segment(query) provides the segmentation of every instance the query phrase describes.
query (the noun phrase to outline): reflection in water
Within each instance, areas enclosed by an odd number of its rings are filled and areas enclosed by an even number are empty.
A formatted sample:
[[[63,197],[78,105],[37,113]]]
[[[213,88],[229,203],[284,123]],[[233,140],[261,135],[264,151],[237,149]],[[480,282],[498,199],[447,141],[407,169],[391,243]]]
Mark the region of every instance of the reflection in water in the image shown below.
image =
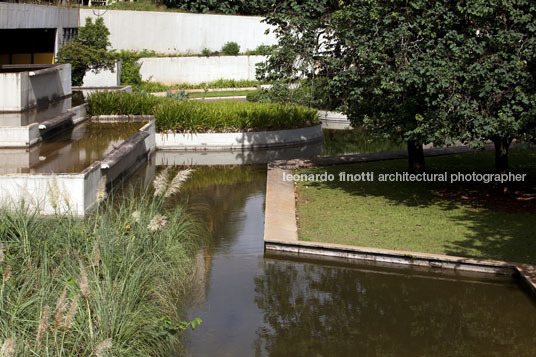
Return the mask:
[[[15,173],[77,173],[82,171],[95,161],[100,160],[112,150],[139,130],[144,123],[96,123],[84,122],[69,130],[64,131],[53,137],[29,148],[11,149],[0,149],[0,174]]]
[[[435,275],[422,275],[355,266],[330,266],[317,262],[292,261],[276,259],[265,259],[262,269],[255,279],[256,304],[263,312],[264,320],[270,327],[258,326],[255,344],[257,353],[279,356],[308,355],[368,355],[397,356],[434,355],[469,356],[506,355],[527,356],[532,355],[536,339],[536,309],[529,296],[520,291],[513,282],[485,282],[448,279]]]
[[[363,129],[357,129],[351,130],[335,130],[323,129],[322,156],[331,156],[347,154],[369,153],[391,151],[404,150],[405,148],[402,144],[396,143],[390,140],[380,138],[372,136]]]
[[[198,277],[191,291],[192,299],[188,305],[188,318],[201,318],[204,323],[188,336],[185,342],[189,356],[240,356],[263,355],[283,356],[302,355],[390,355],[403,356],[426,355],[501,355],[513,353],[520,356],[530,355],[536,340],[533,331],[536,326],[536,309],[527,294],[511,281],[460,278],[454,273],[449,276],[421,272],[328,262],[324,260],[305,260],[271,255],[264,258],[262,238],[263,234],[265,188],[265,167],[236,167],[202,168],[185,189],[183,198],[198,207],[209,232],[210,242],[197,259]]]
[[[531,356],[536,342],[536,307],[528,295],[515,282],[485,278],[463,278],[453,271],[448,275],[407,268],[384,267],[278,255],[264,255],[263,243],[266,167],[261,166],[198,167],[178,198],[187,202],[206,228],[209,243],[199,253],[196,260],[197,274],[185,303],[187,319],[201,318],[204,322],[184,338],[187,354],[193,356],[244,356],[261,355],[284,356],[445,356],[485,356],[502,355]],[[147,164],[149,174],[137,175],[145,182],[154,175],[154,164]]]

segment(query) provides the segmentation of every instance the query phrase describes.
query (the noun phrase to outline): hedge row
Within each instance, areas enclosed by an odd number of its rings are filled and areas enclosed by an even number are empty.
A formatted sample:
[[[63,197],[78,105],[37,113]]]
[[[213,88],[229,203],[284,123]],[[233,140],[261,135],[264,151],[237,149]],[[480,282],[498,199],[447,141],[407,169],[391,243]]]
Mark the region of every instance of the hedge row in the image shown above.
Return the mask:
[[[317,111],[306,107],[279,103],[220,102],[204,102],[189,100],[179,100],[136,93],[114,92],[96,92],[88,98],[89,107],[88,112],[89,116],[102,115],[154,115],[157,119],[156,124],[158,132],[230,132],[292,129],[312,126],[319,123]]]

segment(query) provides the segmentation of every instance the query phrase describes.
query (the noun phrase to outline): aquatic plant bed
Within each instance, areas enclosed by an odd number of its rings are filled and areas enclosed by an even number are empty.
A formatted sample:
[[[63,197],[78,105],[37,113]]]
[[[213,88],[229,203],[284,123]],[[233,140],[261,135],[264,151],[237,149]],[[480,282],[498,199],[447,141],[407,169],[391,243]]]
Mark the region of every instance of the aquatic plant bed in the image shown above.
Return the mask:
[[[155,115],[158,132],[192,133],[260,131],[305,128],[320,124],[316,110],[299,106],[269,103],[225,102],[205,102],[178,100],[135,93],[115,92],[99,92],[90,96],[88,100],[89,107],[88,112],[89,116],[110,115]]]
[[[534,222],[536,218],[536,150],[511,150],[511,162],[514,173],[527,174],[524,182],[512,183],[507,194],[498,191],[491,183],[469,182],[379,182],[379,175],[406,171],[407,161],[396,160],[298,170],[297,173],[330,173],[338,176],[341,172],[351,175],[371,172],[376,176],[375,181],[343,182],[338,179],[331,182],[298,182],[296,186],[297,192],[297,214],[300,240],[324,242],[399,250],[403,250],[529,263],[536,264],[536,246]],[[429,174],[448,172],[452,173],[493,172],[493,152],[479,152],[427,159]]]
[[[136,198],[101,204],[95,214],[84,220],[67,215],[50,218],[39,217],[32,211],[0,209],[0,305],[0,349],[4,356],[68,355],[73,356],[169,356],[177,352],[181,332],[196,325],[198,321],[186,322],[179,302],[185,298],[187,284],[190,280],[195,263],[193,256],[203,241],[198,234],[199,228],[194,225],[182,205],[164,206],[164,198],[136,192]]]

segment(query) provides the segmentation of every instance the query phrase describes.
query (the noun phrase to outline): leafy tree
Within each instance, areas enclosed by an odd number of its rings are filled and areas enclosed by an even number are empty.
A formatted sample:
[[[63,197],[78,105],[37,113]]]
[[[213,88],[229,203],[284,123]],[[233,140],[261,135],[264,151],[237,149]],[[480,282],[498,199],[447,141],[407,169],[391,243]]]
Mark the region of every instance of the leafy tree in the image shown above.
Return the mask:
[[[94,25],[90,18],[86,18],[86,25],[80,28],[77,36],[70,42],[64,45],[58,52],[56,59],[56,63],[70,63],[72,67],[72,84],[76,86],[82,85],[84,76],[87,70],[97,71],[103,69],[113,69],[115,61],[113,55],[106,50],[110,44],[108,40],[109,31],[105,26],[102,18],[97,19]]]
[[[534,140],[536,132],[536,5],[534,1],[519,0],[515,1],[507,0],[484,1],[480,0],[460,3],[457,15],[465,20],[464,25],[458,31],[458,35],[452,46],[458,54],[459,67],[456,72],[456,83],[451,89],[449,104],[452,109],[451,120],[462,127],[462,140],[478,147],[491,140],[495,146],[495,165],[498,172],[508,171],[508,150],[513,140]]]
[[[303,75],[310,77],[321,74],[329,80],[331,91],[344,102],[341,108],[347,113],[354,126],[362,126],[381,136],[402,140],[407,143],[409,158],[409,171],[420,172],[424,170],[423,144],[428,142],[443,143],[452,139],[452,129],[445,120],[444,108],[441,104],[444,88],[448,87],[450,68],[445,60],[445,48],[443,38],[449,35],[449,30],[457,24],[449,4],[444,2],[385,0],[372,1],[357,0],[332,3],[326,0],[318,9],[308,9],[303,5],[294,11],[276,13],[268,18],[267,22],[278,27],[276,31],[282,47],[260,71],[261,76],[273,77],[275,73],[289,77]],[[289,45],[293,50],[286,50]]]

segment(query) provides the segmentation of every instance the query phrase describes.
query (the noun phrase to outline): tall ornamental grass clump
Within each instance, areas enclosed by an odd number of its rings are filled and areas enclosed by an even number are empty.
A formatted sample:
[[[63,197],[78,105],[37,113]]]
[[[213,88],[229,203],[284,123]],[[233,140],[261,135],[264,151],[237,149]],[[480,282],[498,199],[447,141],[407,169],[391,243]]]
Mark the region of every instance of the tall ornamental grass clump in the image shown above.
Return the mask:
[[[194,327],[199,321],[187,323],[181,319],[180,303],[184,296],[187,283],[192,271],[192,258],[200,242],[196,227],[181,205],[165,209],[165,199],[176,193],[190,172],[182,171],[170,181],[166,170],[164,178],[161,174],[155,182],[155,195],[145,193],[140,197],[102,204],[95,214],[84,220],[63,215],[50,218],[39,217],[36,213],[21,209],[17,211],[0,210],[0,351],[7,356],[112,356],[169,356],[178,345],[180,333],[189,326]]]
[[[88,115],[109,115],[113,114],[132,115],[155,115],[157,129],[161,132],[231,132],[290,129],[308,127],[319,123],[318,115],[315,109],[290,104],[280,103],[217,102],[205,102],[181,100],[140,94],[121,92],[99,92],[91,95],[88,100],[89,104]]]

